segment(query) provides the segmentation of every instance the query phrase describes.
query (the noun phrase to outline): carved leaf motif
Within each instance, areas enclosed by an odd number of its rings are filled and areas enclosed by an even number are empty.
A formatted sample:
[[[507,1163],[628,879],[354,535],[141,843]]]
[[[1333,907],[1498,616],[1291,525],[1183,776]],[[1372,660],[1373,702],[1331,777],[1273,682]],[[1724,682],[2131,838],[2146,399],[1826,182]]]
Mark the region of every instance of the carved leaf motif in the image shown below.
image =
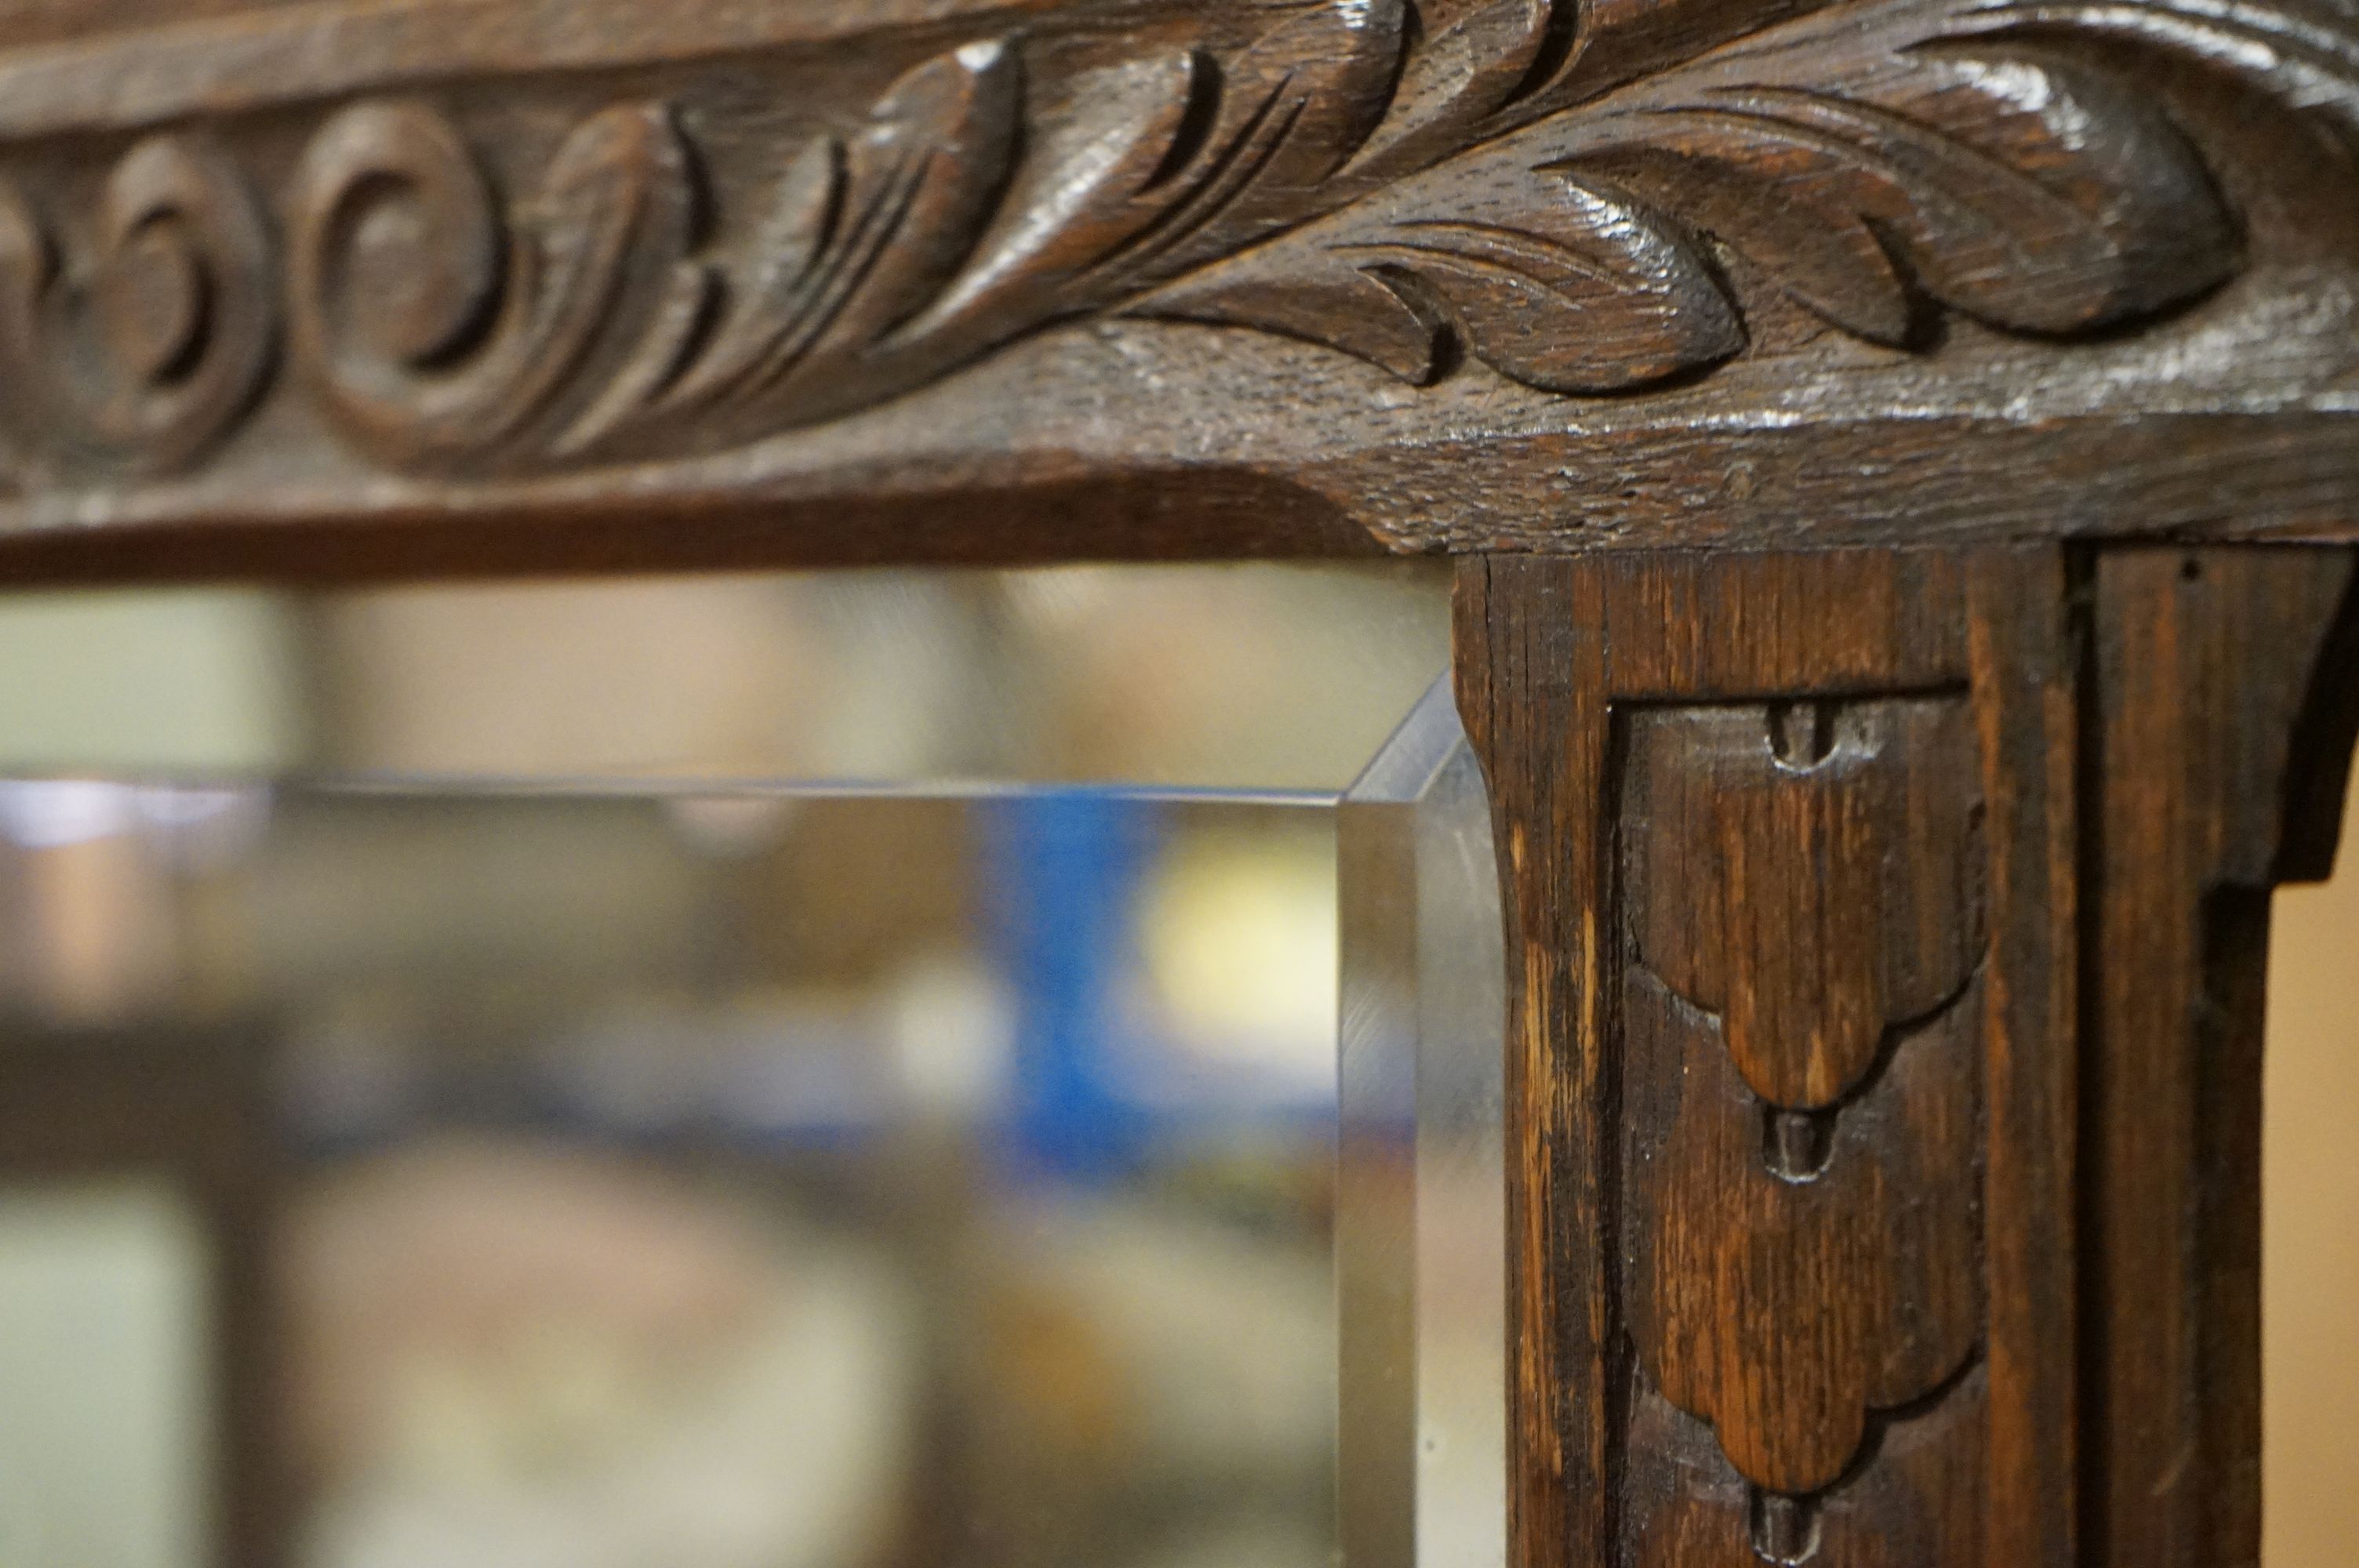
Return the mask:
[[[821,324],[817,310],[821,285],[831,274],[826,262],[843,214],[843,147],[832,137],[810,140],[788,160],[776,184],[769,211],[756,231],[752,260],[723,320],[702,358],[661,398],[663,410],[693,409],[724,396],[748,397],[773,384],[801,355]]]
[[[1405,41],[1406,0],[1334,0],[1286,23],[1231,61],[1190,49],[1084,73],[1074,88],[1075,114],[1049,130],[1019,171],[998,221],[969,268],[912,330],[985,340],[1006,323],[1102,307],[1136,290],[1138,278],[1169,276],[1296,219],[1324,198],[1337,168],[1382,120],[1386,92]],[[1510,0],[1518,9],[1547,9],[1558,0]]]
[[[1973,53],[1930,47],[1894,54],[1864,78],[1832,89],[1783,59],[1772,73],[1742,59],[1715,66],[1694,82],[1649,84],[1625,105],[1580,127],[1574,166],[1601,173],[1719,236],[1768,270],[1802,303],[1839,328],[1886,343],[1904,342],[1913,323],[1912,292],[2007,330],[2057,335],[2097,330],[2181,303],[2222,283],[2237,265],[2236,227],[2198,156],[2149,97],[2106,73],[2034,50]]]
[[[1408,57],[1384,123],[1351,165],[1351,173],[1375,180],[1411,171],[1459,147],[1489,117],[1529,88],[1561,37],[1569,43],[1573,9],[1568,0],[1489,0],[1445,25]]]
[[[780,180],[776,213],[756,248],[754,284],[656,408],[658,419],[701,411],[745,427],[803,423],[877,400],[1044,320],[1102,307],[1204,254],[1222,254],[1291,218],[1370,128],[1401,47],[1403,0],[1333,0],[1297,16],[1225,63],[1190,50],[1094,72],[1082,80],[1082,114],[1016,161],[1022,103],[1013,51],[996,44],[971,45],[914,70],[871,112],[872,127],[847,146],[807,148]]]
[[[998,222],[979,245],[970,266],[911,330],[951,332],[1055,308],[1063,290],[1140,234],[1174,200],[1173,187],[1202,154],[1186,144],[1192,107],[1203,94],[1219,92],[1216,67],[1196,51],[1180,51],[1085,73],[1075,86],[1075,114],[1050,128],[1017,176]]]
[[[818,359],[868,345],[916,312],[950,277],[974,243],[1006,176],[1017,139],[1020,102],[1016,57],[998,42],[972,45],[921,66],[902,79],[873,112],[874,124],[848,150],[851,243],[839,260],[838,286],[844,303],[813,347]]]
[[[2108,37],[2151,44],[2245,81],[2277,101],[2325,122],[2355,149],[2359,149],[2359,38],[2301,11],[2231,0],[2029,0],[1979,7],[1962,18],[1955,31],[1961,36]]]
[[[703,341],[703,351],[658,345],[645,362],[679,368],[678,379],[651,386],[642,407],[607,421],[618,429],[714,415],[728,427],[796,422],[873,400],[914,376],[894,359],[895,341],[926,337],[918,322],[972,252],[994,211],[1016,156],[1022,90],[1016,59],[1004,46],[989,43],[963,47],[910,70],[873,106],[866,127],[845,143],[824,135],[803,145],[784,165],[767,216],[756,228],[746,284]]]
[[[1111,312],[1245,326],[1325,342],[1424,383],[1468,354],[1538,389],[1619,394],[1705,369],[1743,351],[1756,294],[1777,289],[1842,332],[1897,348],[1927,348],[1942,310],[2015,332],[2063,337],[2106,330],[2195,300],[2240,265],[2239,226],[2196,151],[2125,64],[2064,52],[2075,38],[2129,38],[2241,77],[2359,142],[2359,45],[2342,29],[2263,6],[2160,0],[1298,0],[1243,45],[1160,41],[1147,57],[1112,64],[1089,49],[1037,51],[1081,74],[1027,83],[1016,34],[931,57],[829,135],[762,127],[692,149],[664,105],[625,102],[582,119],[538,168],[465,141],[457,120],[417,100],[369,100],[330,115],[298,168],[288,213],[283,306],[271,227],[226,149],[177,136],[142,143],[79,225],[0,188],[0,406],[23,446],[73,466],[153,472],[190,462],[250,408],[276,363],[282,308],[301,380],[353,444],[392,464],[493,468],[712,450],[896,397],[1049,323]],[[734,161],[701,211],[698,168]]]
[[[1221,69],[1219,100],[1211,131],[1190,168],[1172,183],[1174,200],[1139,236],[1114,256],[1125,276],[1165,277],[1230,252],[1299,218],[1318,204],[1322,185],[1375,127],[1400,62],[1406,16],[1405,0],[1334,0],[1277,27]]]
[[[1729,50],[1452,158],[1260,247],[1208,266],[1136,304],[1137,313],[1256,326],[1329,343],[1419,381],[1434,372],[1433,328],[1454,325],[1471,351],[1515,379],[1552,391],[1620,391],[1717,362],[1744,344],[1739,308],[1700,235],[1712,234],[1759,265],[1807,307],[1846,332],[1893,345],[1912,340],[1925,305],[1944,305],[2010,331],[2060,335],[2101,330],[2186,302],[2225,280],[2239,262],[2235,222],[2195,151],[2153,103],[2112,75],[2036,49],[1932,44],[1900,35],[1885,52],[1816,20]]]
[[[102,195],[89,266],[79,279],[71,276],[57,243],[22,195],[0,182],[0,403],[18,433],[64,456],[114,469],[153,472],[180,467],[207,448],[242,415],[261,386],[277,350],[276,273],[260,204],[242,174],[217,150],[179,138],[158,136],[136,146],[112,171]]]
[[[1532,385],[1562,392],[1615,392],[1724,359],[1743,346],[1744,333],[1732,303],[1695,247],[1654,216],[1606,187],[1584,185],[1558,173],[1502,161],[1476,170],[1450,166],[1152,295],[1134,308],[1137,314],[1255,327],[1331,343],[1416,383],[1429,380],[1448,362],[1443,351],[1451,339],[1503,373]]]

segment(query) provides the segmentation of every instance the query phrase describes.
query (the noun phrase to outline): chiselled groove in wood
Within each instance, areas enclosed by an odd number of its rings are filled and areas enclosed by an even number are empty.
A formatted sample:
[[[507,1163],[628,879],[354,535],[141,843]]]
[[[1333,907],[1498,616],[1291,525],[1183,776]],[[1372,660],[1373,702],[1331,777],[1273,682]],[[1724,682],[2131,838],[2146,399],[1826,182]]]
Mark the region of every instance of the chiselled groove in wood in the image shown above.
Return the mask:
[[[1756,1494],[1753,1500],[1751,1535],[1755,1554],[1765,1562],[1790,1568],[1814,1559],[1822,1542],[1816,1508],[1807,1499],[1775,1494]]]
[[[1909,1403],[1950,1379],[1973,1352],[1980,1325],[1977,1244],[1980,1011],[1969,982],[1983,946],[1974,735],[1965,700],[1954,696],[1642,710],[1629,719],[1620,795],[1632,968],[1622,1011],[1625,1183],[1641,1220],[1630,1243],[1629,1314],[1647,1375],[1672,1402],[1710,1422],[1738,1473],[1771,1493],[1802,1498],[1831,1486],[1853,1465],[1875,1411]],[[1788,1145],[1783,1118],[1823,1117],[1825,1152]],[[1785,1169],[1762,1160],[1765,1112],[1782,1133],[1773,1149]],[[1895,1026],[1921,1018],[1888,1051]]]
[[[2066,597],[2052,550],[1493,560],[1462,579],[1459,678],[1470,728],[1487,762],[1525,963],[1512,988],[1525,1049],[1511,1059],[1512,1137],[1530,1153],[1510,1206],[1561,1252],[1516,1271],[1525,1336],[1564,1387],[1516,1389],[1524,1453],[1572,1459],[1544,1472],[1527,1457],[1515,1496],[1519,1563],[1595,1562],[1627,1568],[1744,1568],[1777,1560],[1871,1568],[2068,1568],[2075,1530],[2069,1498],[2016,1501],[2023,1472],[2068,1473],[2072,1448],[2069,1150],[2046,1141],[2071,1098],[2071,862],[2050,840],[2072,817],[2055,788],[2071,773],[2072,665],[2060,651]]]
[[[1734,1076],[1717,1033],[1639,977],[1625,997],[1624,1035],[1630,1076],[1624,1172],[1634,1216],[1625,1288],[1633,1334],[1650,1379],[1679,1407],[1712,1422],[1720,1446],[1745,1478],[1772,1491],[1804,1496],[1832,1486],[1853,1466],[1875,1411],[1907,1404],[1947,1381],[1973,1354],[1980,1330],[1977,1008],[1962,1007],[1905,1044],[1878,1087],[1836,1121],[1824,1171],[1807,1185],[1785,1183],[1759,1161],[1757,1104]]]
[[[1764,1104],[1764,1163],[1782,1180],[1798,1184],[1815,1180],[1823,1173],[1832,1149],[1832,1110],[1808,1111]]]
[[[1978,799],[1962,783],[1973,773],[1973,733],[1962,701],[1924,697],[1658,711],[1635,718],[1630,768],[1644,814],[1630,824],[1633,938],[1640,958],[1680,995],[1716,1017],[1751,1090],[1775,1106],[1809,1111],[1834,1105],[1867,1075],[1892,1025],[1930,1016],[1960,993],[1983,948]]]
[[[1720,1453],[1708,1428],[1673,1408],[1651,1389],[1642,1392],[1633,1422],[1631,1496],[1637,1520],[1619,1561],[1636,1568],[1753,1568],[1782,1561],[1832,1568],[1933,1568],[1952,1563],[1983,1565],[1984,1540],[1978,1509],[1987,1400],[1985,1369],[1977,1361],[1932,1398],[1878,1422],[1862,1464],[1832,1490],[1810,1498],[1783,1498],[1748,1487]]]
[[[98,299],[57,286],[66,222],[0,197],[0,257],[18,328],[0,339],[0,380],[34,379],[59,326],[94,311],[110,328],[96,443],[74,441],[42,397],[14,399],[13,421],[63,470],[187,467],[237,419],[276,361],[274,281],[283,273],[299,385],[364,454],[392,466],[527,470],[727,449],[888,400],[1051,322],[1118,313],[1245,326],[1322,341],[1423,383],[1468,355],[1529,386],[1571,395],[1636,391],[1705,372],[1745,350],[1764,286],[1840,332],[1907,351],[1932,348],[1943,312],[2048,340],[2117,328],[2196,299],[2237,270],[2241,226],[2198,151],[2140,81],[2127,38],[2244,75],[2332,120],[2359,103],[2359,49],[2261,12],[2212,16],[2189,0],[2038,7],[1965,0],[1854,0],[1788,16],[1771,5],[1590,12],[1576,33],[1573,0],[1332,0],[1266,16],[1240,42],[1233,16],[1143,40],[1129,59],[1038,47],[1023,27],[973,38],[912,67],[872,102],[707,139],[694,82],[582,114],[537,172],[491,178],[464,105],[488,84],[461,81],[434,101],[368,98],[322,114],[283,203],[284,264],[246,211],[233,124],[202,166],[129,222],[100,224]],[[201,337],[197,374],[173,351]]]

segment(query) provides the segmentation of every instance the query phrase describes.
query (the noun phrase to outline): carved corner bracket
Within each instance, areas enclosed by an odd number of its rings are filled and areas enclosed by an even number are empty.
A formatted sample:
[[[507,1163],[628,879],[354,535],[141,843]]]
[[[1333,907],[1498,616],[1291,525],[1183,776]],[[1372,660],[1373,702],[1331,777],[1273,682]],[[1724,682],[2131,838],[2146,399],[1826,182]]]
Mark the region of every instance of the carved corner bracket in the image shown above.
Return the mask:
[[[2137,74],[2156,50],[2242,80],[2347,134],[2359,126],[2359,38],[2277,8],[2150,0],[2105,5],[1981,0],[1686,1],[1636,9],[1560,0],[1326,0],[1310,7],[1193,6],[1119,38],[1059,32],[1059,13],[937,48],[864,98],[732,116],[718,79],[682,66],[650,86],[587,86],[553,132],[511,125],[495,82],[453,66],[451,85],[279,109],[258,81],[193,124],[152,133],[87,180],[0,181],[0,414],[33,471],[68,482],[189,470],[269,401],[294,401],[367,463],[422,472],[520,473],[723,450],[886,402],[1055,322],[1122,316],[1208,322],[1314,340],[1423,384],[1471,357],[1516,383],[1573,396],[1675,386],[1744,354],[1770,297],[1836,333],[1910,354],[1931,347],[1946,313],[2046,341],[2110,332],[2200,298],[2240,267],[2241,223],[2201,149]],[[20,139],[0,168],[53,148]]]

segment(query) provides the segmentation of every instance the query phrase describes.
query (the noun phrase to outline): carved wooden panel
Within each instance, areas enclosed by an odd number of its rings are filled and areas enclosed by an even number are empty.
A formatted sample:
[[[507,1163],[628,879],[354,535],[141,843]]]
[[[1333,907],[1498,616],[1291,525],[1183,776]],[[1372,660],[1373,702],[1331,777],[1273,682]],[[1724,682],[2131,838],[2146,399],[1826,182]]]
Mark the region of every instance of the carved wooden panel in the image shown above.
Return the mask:
[[[1460,699],[1489,764],[1511,898],[1514,1272],[1523,1338],[1515,1391],[1524,1457],[1515,1498],[1519,1561],[1689,1568],[1813,1563],[1853,1568],[2062,1568],[2072,1560],[2075,1378],[2072,1212],[2074,680],[2061,556],[2030,550],[1968,555],[1656,557],[1630,563],[1490,560],[1462,579]]]
[[[987,490],[1025,498],[993,514],[1016,553],[1119,547],[1078,533],[1060,482],[1082,469],[1176,490],[1172,537],[1218,554],[1223,505],[1256,507],[1261,548],[1326,549],[1353,538],[1399,549],[1723,536],[2044,532],[2107,463],[2129,471],[2146,504],[2075,528],[2315,526],[2320,500],[2359,480],[2340,387],[2359,370],[2359,27],[2332,5],[1935,0],[871,0],[764,5],[389,1],[108,15],[0,33],[0,492],[16,524],[224,525],[335,511],[389,521],[554,515],[628,494],[679,528],[800,505],[796,553],[842,558],[865,547],[839,503]],[[2025,475],[2020,496],[1959,495],[1944,488],[1961,438]],[[2216,457],[2201,474],[2173,465],[2190,440]]]
[[[1840,6],[1756,3],[1579,23],[1571,0],[1485,0],[1420,12],[1406,0],[1336,0],[1062,59],[988,27],[914,63],[869,98],[835,93],[823,124],[757,120],[712,81],[636,94],[610,90],[559,116],[528,163],[499,156],[491,117],[401,91],[358,98],[308,124],[291,169],[273,177],[213,137],[164,131],[136,143],[58,211],[0,185],[1,357],[19,432],[64,463],[179,468],[243,416],[278,363],[342,437],[386,465],[538,467],[732,445],[895,396],[1047,322],[1102,312],[1230,323],[1318,340],[1423,384],[1466,352],[1510,379],[1558,393],[1619,392],[1716,366],[1746,347],[1748,309],[1704,236],[1711,233],[1828,327],[1892,347],[1925,347],[1935,311],[1957,309],[2003,330],[2060,336],[2112,327],[2200,297],[2237,267],[2236,226],[2197,152],[2156,105],[2114,73],[2059,52],[2045,35],[2123,25],[1952,3]],[[2222,53],[2240,34],[2216,24],[2188,46]],[[1707,48],[1817,11],[1718,56]]]
[[[1938,1403],[1977,1357],[1981,1339],[1979,973],[1984,943],[1975,737],[1964,700],[1940,696],[1643,710],[1626,720],[1619,820],[1628,955],[1621,1000],[1624,1293],[1640,1386],[1710,1427],[1723,1462],[1753,1490],[1757,1540],[1799,1561],[1827,1493],[1880,1461],[1867,1447],[1896,1411]],[[1969,1409],[1944,1422],[1953,1465],[1975,1468],[1979,1412]],[[1640,1541],[1669,1525],[1634,1519]],[[1663,1462],[1636,1439],[1636,1464]]]

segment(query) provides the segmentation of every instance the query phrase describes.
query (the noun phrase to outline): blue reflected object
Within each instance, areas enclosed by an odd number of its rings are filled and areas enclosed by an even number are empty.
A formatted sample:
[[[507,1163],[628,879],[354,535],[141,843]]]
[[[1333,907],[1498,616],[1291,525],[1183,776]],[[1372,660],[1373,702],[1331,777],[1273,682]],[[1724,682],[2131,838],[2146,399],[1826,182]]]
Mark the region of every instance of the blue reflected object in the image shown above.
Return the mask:
[[[1103,789],[1032,791],[995,800],[981,813],[979,838],[989,946],[1009,981],[1016,1009],[1008,1152],[1019,1161],[1068,1178],[1104,1177],[1135,1162],[1149,1132],[1140,1108],[1114,1091],[1107,1070],[1115,1033],[1124,1027],[1119,990],[1123,977],[1136,968],[1134,906],[1159,834],[1154,803]]]

